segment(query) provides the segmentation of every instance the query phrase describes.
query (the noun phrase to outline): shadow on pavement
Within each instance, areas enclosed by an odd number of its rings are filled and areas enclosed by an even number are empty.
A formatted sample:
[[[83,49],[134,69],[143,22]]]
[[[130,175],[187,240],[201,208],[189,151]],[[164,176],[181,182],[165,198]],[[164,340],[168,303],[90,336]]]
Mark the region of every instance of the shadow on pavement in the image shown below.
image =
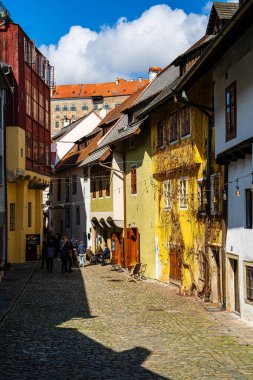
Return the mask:
[[[84,285],[80,271],[76,269],[73,273],[65,274],[60,273],[59,262],[52,275],[38,269],[31,280],[26,290],[16,306],[7,319],[0,327],[0,379],[88,379],[165,379],[165,378],[146,369],[141,366],[148,357],[151,352],[145,348],[137,347],[126,351],[116,352],[87,336],[87,330],[92,336],[92,323],[99,322],[96,316],[91,315]],[[102,330],[100,336],[104,336]]]

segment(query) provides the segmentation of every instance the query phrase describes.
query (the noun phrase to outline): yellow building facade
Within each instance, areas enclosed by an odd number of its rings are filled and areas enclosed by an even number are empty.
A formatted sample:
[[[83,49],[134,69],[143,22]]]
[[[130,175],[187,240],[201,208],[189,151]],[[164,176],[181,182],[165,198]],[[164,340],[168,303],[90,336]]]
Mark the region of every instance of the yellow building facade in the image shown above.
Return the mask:
[[[16,127],[7,127],[7,181],[8,224],[7,237],[7,260],[11,263],[23,263],[23,262],[37,259],[41,251],[41,246],[43,235],[43,219],[42,196],[43,191],[49,184],[49,177],[37,173],[32,171],[26,170],[25,165],[25,132],[22,128]],[[29,245],[29,235],[40,235],[40,242]]]
[[[215,164],[214,155],[214,128],[210,126],[210,121],[203,109],[212,107],[212,79],[208,75],[195,83],[187,92],[188,101],[176,102],[173,96],[165,103],[151,113],[153,160],[153,169],[155,196],[155,231],[156,249],[159,259],[159,279],[179,285],[182,293],[187,294],[194,292],[205,295],[215,302],[220,302],[221,298],[222,224],[222,202],[223,172],[221,168]]]

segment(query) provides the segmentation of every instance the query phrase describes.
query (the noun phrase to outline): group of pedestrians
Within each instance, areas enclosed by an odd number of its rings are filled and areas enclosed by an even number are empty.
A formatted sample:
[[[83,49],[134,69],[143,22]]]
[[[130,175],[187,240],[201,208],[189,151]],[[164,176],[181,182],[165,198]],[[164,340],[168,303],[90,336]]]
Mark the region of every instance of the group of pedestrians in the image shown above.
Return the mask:
[[[110,250],[106,243],[104,251],[99,245],[96,249],[94,254],[89,246],[86,250],[86,248],[82,241],[78,242],[74,235],[70,240],[67,236],[58,234],[54,235],[51,231],[47,231],[42,246],[41,265],[41,269],[43,269],[46,262],[47,273],[53,273],[53,264],[55,258],[59,258],[62,263],[61,269],[62,273],[68,273],[72,272],[72,267],[73,265],[77,267],[85,265],[85,261],[89,261],[92,265],[93,264],[101,263],[101,265],[105,265],[106,260],[110,258]]]

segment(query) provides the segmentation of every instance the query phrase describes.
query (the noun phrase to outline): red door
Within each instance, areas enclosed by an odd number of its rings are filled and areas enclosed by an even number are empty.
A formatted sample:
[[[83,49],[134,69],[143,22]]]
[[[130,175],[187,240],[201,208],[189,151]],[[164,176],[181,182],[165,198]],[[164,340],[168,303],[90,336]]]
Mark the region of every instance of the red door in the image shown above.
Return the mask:
[[[182,265],[180,257],[180,251],[176,249],[171,249],[170,252],[170,281],[173,283],[179,284],[180,283],[182,278],[181,265]]]
[[[126,231],[126,243],[125,262],[125,266],[130,268],[134,267],[135,264],[139,262],[139,232],[137,228],[127,228]]]
[[[117,265],[122,265],[122,255],[121,242],[122,234],[117,234],[113,233],[111,237],[111,244],[112,258],[112,262]]]

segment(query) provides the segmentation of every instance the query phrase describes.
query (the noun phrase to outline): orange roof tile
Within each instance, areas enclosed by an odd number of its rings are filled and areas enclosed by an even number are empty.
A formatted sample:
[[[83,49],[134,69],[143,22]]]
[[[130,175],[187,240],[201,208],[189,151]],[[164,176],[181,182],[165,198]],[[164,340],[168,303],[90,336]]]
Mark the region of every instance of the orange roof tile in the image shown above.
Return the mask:
[[[78,150],[78,144],[75,144],[65,155],[58,163],[55,168],[56,173],[58,171],[70,169],[74,166],[78,166],[79,163],[86,159],[91,151],[95,149],[99,140],[101,139],[102,135],[102,130],[99,129],[98,133],[95,136],[87,147],[83,148],[79,151]]]
[[[127,109],[132,106],[135,101],[140,95],[147,85],[146,83],[142,88],[138,89],[135,93],[128,98],[117,107],[111,110],[106,116],[100,123],[98,126],[98,127],[102,127],[103,125],[108,124],[113,121],[119,119],[122,115],[123,111]]]
[[[146,79],[139,80],[133,81],[127,81],[124,79],[119,79],[117,84],[114,82],[91,84],[64,85],[56,86],[52,99],[77,98],[87,98],[99,96],[105,97],[126,96],[133,94],[137,90],[148,84],[148,80]]]

